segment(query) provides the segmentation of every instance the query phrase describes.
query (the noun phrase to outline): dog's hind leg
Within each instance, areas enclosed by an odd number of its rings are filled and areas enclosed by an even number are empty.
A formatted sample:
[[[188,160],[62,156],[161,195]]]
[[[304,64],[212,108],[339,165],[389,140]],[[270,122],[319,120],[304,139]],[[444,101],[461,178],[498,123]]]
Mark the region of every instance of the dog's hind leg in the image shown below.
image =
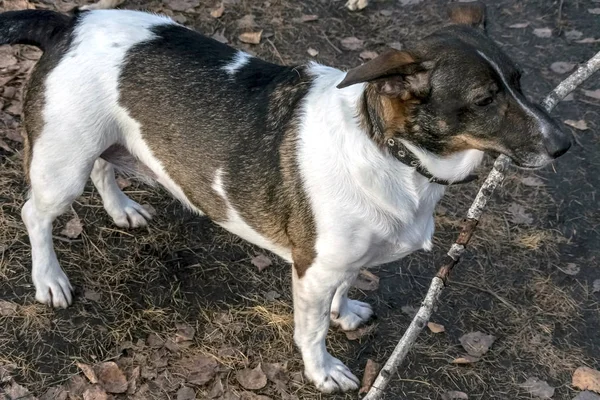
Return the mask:
[[[93,146],[87,146],[77,140],[77,134],[60,123],[46,125],[40,136],[33,142],[29,172],[31,186],[30,197],[22,209],[22,217],[27,229],[31,245],[32,263],[32,279],[36,289],[36,301],[55,307],[67,307],[72,301],[72,287],[66,275],[59,265],[52,242],[52,225],[54,220],[67,209],[76,198],[82,193],[96,157]]]
[[[124,228],[135,228],[142,227],[147,225],[147,221],[151,219],[151,214],[139,204],[132,200],[121,191],[116,181],[114,168],[112,164],[100,158],[95,161],[91,174],[91,178],[102,199],[104,207],[107,212],[112,218],[117,226]]]

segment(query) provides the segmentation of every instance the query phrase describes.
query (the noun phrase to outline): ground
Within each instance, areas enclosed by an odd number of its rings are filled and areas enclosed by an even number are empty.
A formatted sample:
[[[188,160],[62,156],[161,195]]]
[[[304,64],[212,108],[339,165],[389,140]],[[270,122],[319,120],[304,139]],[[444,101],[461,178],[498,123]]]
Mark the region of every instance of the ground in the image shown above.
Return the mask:
[[[22,144],[19,136],[21,88],[29,69],[39,55],[31,47],[1,47],[0,79],[2,98],[0,141],[0,298],[7,309],[0,313],[0,365],[12,365],[15,381],[39,397],[53,386],[82,384],[77,363],[92,364],[115,359],[130,380],[136,365],[142,368],[137,384],[147,390],[136,398],[203,398],[220,395],[218,384],[246,399],[256,398],[241,388],[248,368],[286,362],[286,372],[255,392],[276,399],[352,399],[356,394],[322,396],[301,378],[301,358],[292,343],[292,312],[290,266],[267,253],[273,263],[260,272],[250,261],[264,252],[227,233],[206,219],[188,213],[162,190],[133,182],[124,191],[138,202],[151,204],[158,213],[147,230],[127,231],[113,226],[91,184],[69,213],[55,223],[55,243],[59,259],[77,290],[75,305],[66,310],[52,310],[36,303],[30,276],[30,245],[19,214],[27,189],[22,168]],[[578,366],[600,367],[600,283],[594,292],[594,281],[600,278],[600,216],[597,190],[600,186],[600,100],[584,90],[600,89],[600,75],[593,77],[552,113],[559,120],[585,121],[586,131],[563,125],[576,136],[577,145],[551,167],[538,171],[510,170],[508,177],[493,197],[463,261],[458,265],[431,321],[445,325],[446,332],[435,334],[426,329],[391,384],[385,399],[441,399],[448,390],[468,393],[470,399],[529,399],[533,397],[520,384],[534,375],[556,388],[553,399],[572,399],[578,392],[571,385],[571,376]],[[210,16],[219,4],[214,0],[127,1],[120,7],[166,13],[205,34],[228,38],[230,44],[275,62],[294,64],[312,60],[345,69],[360,64],[363,50],[381,52],[388,46],[406,45],[445,24],[446,1],[373,0],[365,10],[350,13],[340,0],[226,0],[221,17]],[[600,50],[600,37],[600,16],[587,10],[600,7],[596,0],[550,1],[488,0],[488,32],[524,70],[524,91],[537,101],[566,76],[549,67],[556,62],[582,63]],[[418,307],[441,258],[458,233],[462,219],[490,166],[489,159],[476,182],[451,188],[437,210],[435,249],[371,270],[380,280],[377,291],[354,290],[353,296],[373,304],[377,316],[370,333],[351,341],[334,327],[328,337],[329,349],[361,377],[368,358],[383,364],[411,320],[411,307]],[[465,354],[458,340],[464,333],[480,331],[497,338],[489,351],[476,363],[461,365],[450,362]],[[210,364],[209,380],[217,371],[219,376],[207,384],[189,377],[191,361]],[[75,213],[83,224],[83,232],[72,240],[61,231]],[[29,7],[69,10],[77,4],[57,0],[29,2]],[[239,33],[263,30],[260,45],[243,44],[238,38]],[[364,41],[357,50],[348,50],[340,40],[352,36]],[[2,9],[27,8],[27,0],[3,0]],[[537,37],[535,28],[551,28],[551,37]],[[174,339],[179,327],[180,344],[163,340]],[[315,57],[308,54],[309,48],[319,51]],[[190,340],[189,327],[196,333]]]

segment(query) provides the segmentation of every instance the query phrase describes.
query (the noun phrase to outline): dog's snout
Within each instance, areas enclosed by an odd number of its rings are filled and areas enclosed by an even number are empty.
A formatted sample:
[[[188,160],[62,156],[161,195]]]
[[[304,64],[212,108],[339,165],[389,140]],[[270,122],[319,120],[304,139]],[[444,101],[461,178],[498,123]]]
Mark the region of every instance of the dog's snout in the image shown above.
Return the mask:
[[[561,156],[567,152],[570,148],[572,144],[571,138],[558,127],[552,127],[551,131],[545,134],[544,146],[548,154],[551,158],[555,159]]]

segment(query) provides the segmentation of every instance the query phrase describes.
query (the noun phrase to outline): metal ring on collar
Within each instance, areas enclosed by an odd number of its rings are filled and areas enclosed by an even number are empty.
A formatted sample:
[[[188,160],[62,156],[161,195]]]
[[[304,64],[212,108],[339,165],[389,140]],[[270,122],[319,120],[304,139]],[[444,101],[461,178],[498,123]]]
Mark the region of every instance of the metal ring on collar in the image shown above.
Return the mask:
[[[405,151],[401,150],[397,152],[398,156],[403,158],[403,157],[407,156],[406,155]]]
[[[392,147],[393,146],[396,144],[394,139],[390,138],[387,141],[388,146]]]
[[[416,167],[418,166],[418,162],[416,161],[411,161],[410,164],[411,166]]]

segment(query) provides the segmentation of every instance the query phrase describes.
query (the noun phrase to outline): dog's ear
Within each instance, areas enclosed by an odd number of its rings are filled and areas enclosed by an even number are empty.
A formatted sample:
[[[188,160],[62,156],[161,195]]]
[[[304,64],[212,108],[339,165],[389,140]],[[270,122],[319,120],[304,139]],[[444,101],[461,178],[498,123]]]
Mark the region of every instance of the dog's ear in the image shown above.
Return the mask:
[[[409,52],[391,49],[372,60],[371,60],[360,66],[348,71],[342,82],[337,85],[337,88],[343,88],[354,84],[367,82],[372,83],[379,94],[390,97],[399,97],[406,100],[411,97],[423,97],[428,94],[430,86],[429,79],[430,71],[433,67],[433,62],[422,61]]]
[[[467,25],[472,27],[476,27],[481,29],[485,29],[485,5],[479,1],[472,2],[466,2],[451,3],[448,9],[448,14],[451,22],[458,25]]]

